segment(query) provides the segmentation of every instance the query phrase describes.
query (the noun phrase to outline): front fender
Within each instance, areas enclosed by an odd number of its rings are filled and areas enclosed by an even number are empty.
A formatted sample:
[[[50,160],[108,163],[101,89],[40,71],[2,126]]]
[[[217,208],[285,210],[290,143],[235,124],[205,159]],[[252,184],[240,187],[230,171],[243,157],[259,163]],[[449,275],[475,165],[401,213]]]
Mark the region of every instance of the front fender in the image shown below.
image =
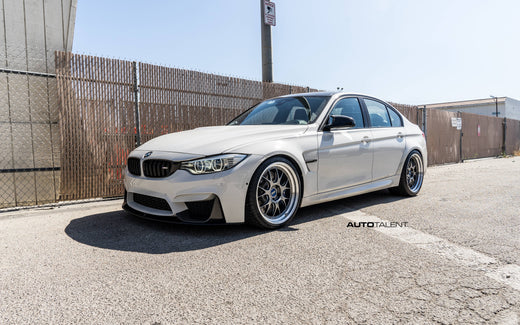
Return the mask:
[[[283,156],[294,162],[298,168],[303,181],[303,196],[314,195],[317,190],[317,134],[305,134],[293,138],[272,140],[248,145],[238,148],[233,149],[234,152],[244,152],[262,156],[262,160],[258,165],[262,162],[272,157],[279,156]]]

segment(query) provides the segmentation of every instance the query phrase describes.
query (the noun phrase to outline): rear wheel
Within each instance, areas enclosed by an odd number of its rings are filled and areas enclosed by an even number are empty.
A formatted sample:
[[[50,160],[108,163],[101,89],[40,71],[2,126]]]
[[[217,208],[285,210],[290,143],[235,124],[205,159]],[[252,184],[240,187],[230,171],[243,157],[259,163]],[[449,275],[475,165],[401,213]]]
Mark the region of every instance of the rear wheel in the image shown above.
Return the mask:
[[[407,196],[416,196],[419,192],[422,186],[424,175],[424,168],[422,156],[420,154],[417,150],[413,150],[408,156],[404,163],[400,179],[400,182],[398,186],[390,189],[391,193]]]
[[[246,222],[252,225],[269,229],[273,229],[281,227],[289,223],[295,215],[300,204],[301,192],[301,182],[295,167],[292,162],[282,157],[274,157],[267,160],[260,165],[253,175],[249,186],[246,201]]]

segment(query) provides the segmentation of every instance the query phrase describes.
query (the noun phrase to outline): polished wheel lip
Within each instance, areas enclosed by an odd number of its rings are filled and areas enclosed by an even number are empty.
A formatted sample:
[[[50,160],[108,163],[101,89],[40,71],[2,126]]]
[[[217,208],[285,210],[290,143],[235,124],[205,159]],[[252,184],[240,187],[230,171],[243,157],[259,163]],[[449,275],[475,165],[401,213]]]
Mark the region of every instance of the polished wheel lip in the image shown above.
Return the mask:
[[[270,224],[275,225],[280,225],[287,221],[293,215],[297,208],[300,194],[300,187],[297,174],[289,164],[282,162],[274,162],[266,167],[262,172],[256,185],[256,202],[258,211],[264,220]]]
[[[406,168],[406,182],[408,187],[411,192],[416,193],[419,191],[422,185],[424,174],[424,168],[421,156],[417,153],[413,153],[408,160]]]

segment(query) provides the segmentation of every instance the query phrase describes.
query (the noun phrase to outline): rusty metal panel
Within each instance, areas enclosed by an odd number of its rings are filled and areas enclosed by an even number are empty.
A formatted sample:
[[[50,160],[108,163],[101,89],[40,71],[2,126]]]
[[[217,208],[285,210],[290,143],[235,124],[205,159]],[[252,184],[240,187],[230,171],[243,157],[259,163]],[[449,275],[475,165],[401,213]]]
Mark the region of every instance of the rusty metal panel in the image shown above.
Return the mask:
[[[520,120],[506,119],[506,154],[513,154],[520,155]]]
[[[462,153],[463,159],[469,159],[498,156],[502,152],[503,138],[503,127],[502,125],[503,119],[500,118],[484,116],[470,113],[460,113],[462,120],[462,130],[463,134],[462,139]]]
[[[428,165],[434,165],[458,162],[460,159],[460,131],[453,127],[452,128],[451,119],[453,117],[457,118],[457,113],[444,111],[433,109],[427,109],[427,136],[428,158]]]

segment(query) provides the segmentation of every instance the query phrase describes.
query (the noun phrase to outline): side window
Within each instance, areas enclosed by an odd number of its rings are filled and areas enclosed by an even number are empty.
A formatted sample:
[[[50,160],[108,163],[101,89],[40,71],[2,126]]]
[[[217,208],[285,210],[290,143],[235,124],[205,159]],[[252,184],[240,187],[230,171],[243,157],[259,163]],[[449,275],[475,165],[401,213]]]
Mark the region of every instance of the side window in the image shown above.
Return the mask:
[[[350,117],[354,119],[355,123],[355,128],[364,128],[364,124],[362,112],[361,107],[357,98],[350,97],[352,98],[344,98],[338,101],[332,110],[330,115],[341,115]]]
[[[376,101],[368,99],[364,99],[365,104],[366,104],[370,119],[372,127],[390,127],[391,125],[390,119],[385,105]]]
[[[387,108],[388,111],[390,116],[391,123],[393,127],[399,127],[403,126],[400,116],[392,109],[391,108]]]

